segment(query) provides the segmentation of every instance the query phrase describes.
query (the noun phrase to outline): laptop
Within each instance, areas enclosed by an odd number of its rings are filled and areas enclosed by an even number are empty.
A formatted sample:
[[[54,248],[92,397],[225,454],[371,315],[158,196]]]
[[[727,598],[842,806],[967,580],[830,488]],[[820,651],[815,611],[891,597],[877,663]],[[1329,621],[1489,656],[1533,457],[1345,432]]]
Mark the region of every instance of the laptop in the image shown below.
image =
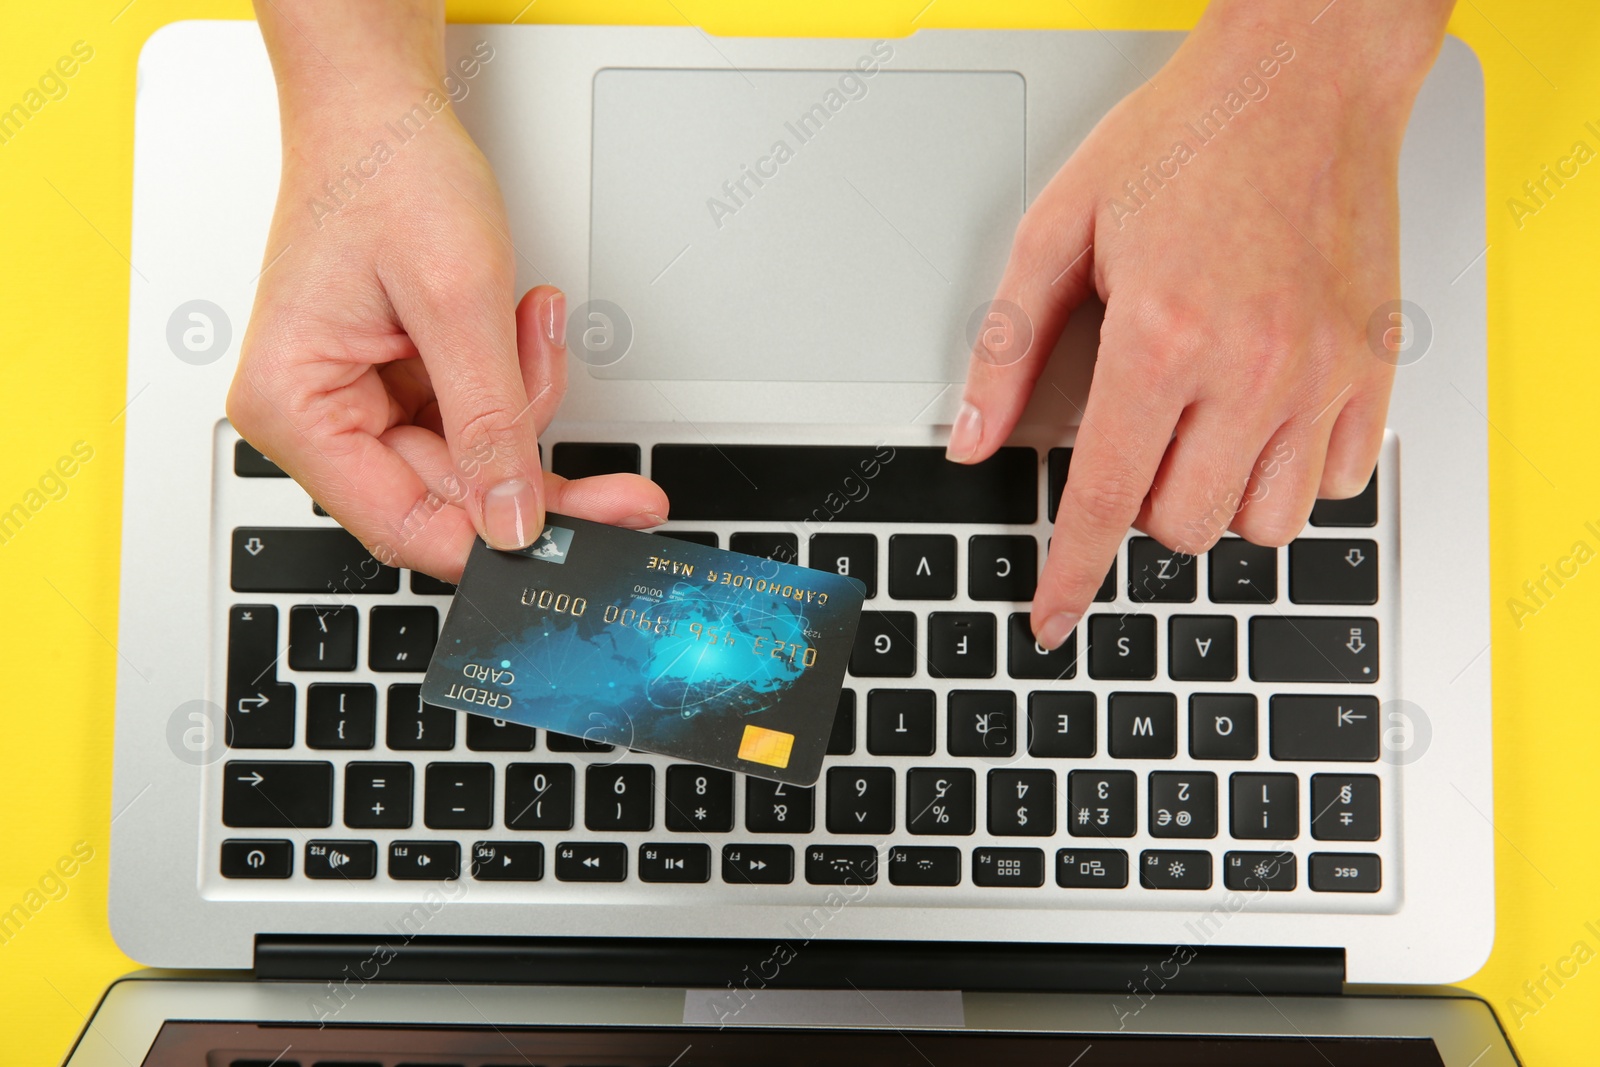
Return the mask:
[[[451,26],[446,91],[500,176],[521,286],[560,284],[573,307],[571,389],[541,448],[558,474],[640,471],[667,488],[672,519],[659,533],[854,574],[870,591],[819,785],[806,790],[430,707],[417,691],[452,590],[430,577],[382,567],[224,419],[223,404],[264,257],[279,161],[273,77],[250,22],[181,22],[153,34],[139,61],[110,919],[118,945],[152,970],[113,985],[68,1061],[102,1063],[319,1064],[897,1062],[1514,1064],[1488,1006],[1443,985],[1474,973],[1493,937],[1482,78],[1471,51],[1451,39],[1418,97],[1401,161],[1404,350],[1375,479],[1354,500],[1322,503],[1287,549],[1258,549],[1231,537],[1197,559],[1132,534],[1064,659],[1041,655],[1025,626],[1094,359],[1096,310],[1074,317],[1020,427],[998,457],[970,471],[941,460],[972,341],[1022,211],[1101,116],[1173,53],[1181,34],[930,31],[895,40],[717,39],[692,28]],[[421,110],[375,136],[427,136]],[[1215,647],[1191,656],[1196,623]]]

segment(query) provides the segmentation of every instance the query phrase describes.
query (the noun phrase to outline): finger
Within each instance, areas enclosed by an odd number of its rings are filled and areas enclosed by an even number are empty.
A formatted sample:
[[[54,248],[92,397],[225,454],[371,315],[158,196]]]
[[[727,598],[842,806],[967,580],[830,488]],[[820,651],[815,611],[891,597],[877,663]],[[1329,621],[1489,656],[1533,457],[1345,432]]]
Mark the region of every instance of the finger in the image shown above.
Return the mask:
[[[1318,495],[1330,499],[1344,499],[1361,493],[1370,480],[1382,447],[1390,392],[1387,374],[1379,384],[1366,386],[1338,412],[1333,426]]]
[[[1279,428],[1254,462],[1242,504],[1231,526],[1236,533],[1255,544],[1273,547],[1285,546],[1302,532],[1316,499],[1331,429],[1328,418],[1295,418]]]
[[[464,506],[479,533],[493,546],[511,550],[531,544],[543,526],[542,482],[535,421],[526,417],[529,406],[510,290],[510,269],[464,259],[453,262],[454,272],[444,282],[428,276],[393,288],[391,299],[400,320],[421,353],[434,388],[451,458],[469,483]]]
[[[1228,530],[1244,500],[1254,463],[1261,453],[1271,431],[1258,428],[1232,405],[1216,401],[1199,401],[1185,410],[1135,524],[1168,548],[1187,555],[1198,555],[1208,550]]]
[[[519,360],[529,406],[521,417],[532,422],[537,435],[542,436],[556,414],[567,385],[567,350],[565,346],[566,302],[564,294],[553,286],[544,285],[528,290],[516,308],[516,324]]]
[[[1077,170],[1069,162],[1029,209],[1018,228],[1008,263],[994,298],[982,320],[969,364],[962,404],[953,424],[946,458],[967,464],[987,458],[1005,441],[1021,417],[1033,389],[1071,313],[1092,289],[1093,198],[1078,185]]]
[[[1045,648],[1058,647],[1070,633],[1101,584],[1131,523],[1136,519],[1167,449],[1183,405],[1173,394],[1151,386],[1152,373],[1144,358],[1128,358],[1103,346],[1074,448],[1073,459],[1057,516],[1052,544],[1033,603],[1032,625],[1038,643]]]

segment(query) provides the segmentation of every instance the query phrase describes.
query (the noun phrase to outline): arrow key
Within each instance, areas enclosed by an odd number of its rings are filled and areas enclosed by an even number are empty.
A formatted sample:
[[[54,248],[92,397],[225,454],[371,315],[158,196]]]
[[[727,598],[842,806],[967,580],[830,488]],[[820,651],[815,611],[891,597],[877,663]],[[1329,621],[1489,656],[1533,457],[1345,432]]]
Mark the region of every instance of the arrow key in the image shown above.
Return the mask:
[[[556,846],[554,869],[557,880],[573,882],[621,882],[627,880],[628,852],[626,845],[619,843],[565,842]]]
[[[480,881],[538,881],[543,877],[544,855],[542,843],[534,841],[480,841],[473,844],[471,852],[472,860],[470,869],[473,879]]]
[[[710,847],[703,844],[677,842],[640,845],[638,870],[641,881],[668,883],[704,883],[710,880]]]

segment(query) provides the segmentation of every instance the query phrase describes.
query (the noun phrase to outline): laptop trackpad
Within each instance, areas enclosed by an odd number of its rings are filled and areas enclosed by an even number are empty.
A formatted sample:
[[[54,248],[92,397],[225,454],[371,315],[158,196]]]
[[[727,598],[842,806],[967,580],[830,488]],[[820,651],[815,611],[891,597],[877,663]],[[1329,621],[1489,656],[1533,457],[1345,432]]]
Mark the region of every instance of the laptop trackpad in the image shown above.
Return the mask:
[[[595,77],[590,299],[611,301],[626,315],[633,337],[625,357],[590,370],[598,377],[639,379],[881,381],[961,381],[966,376],[969,319],[992,296],[1024,206],[1024,81],[1016,72],[898,72],[866,55],[874,71],[603,70]]]

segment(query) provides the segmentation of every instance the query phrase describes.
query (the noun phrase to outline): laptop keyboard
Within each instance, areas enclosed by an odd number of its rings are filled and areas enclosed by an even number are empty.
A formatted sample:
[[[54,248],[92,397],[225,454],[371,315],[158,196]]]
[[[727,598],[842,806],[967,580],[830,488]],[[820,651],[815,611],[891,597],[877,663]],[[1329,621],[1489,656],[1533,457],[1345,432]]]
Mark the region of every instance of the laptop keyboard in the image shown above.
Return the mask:
[[[221,896],[392,898],[404,883],[460,879],[482,884],[486,899],[594,900],[598,882],[619,901],[684,900],[687,892],[722,894],[729,902],[792,900],[808,886],[875,884],[873,902],[1038,903],[1048,906],[1155,908],[1186,891],[1258,890],[1289,911],[1387,909],[1396,897],[1395,765],[1381,759],[1381,705],[1393,686],[1380,670],[1381,630],[1394,616],[1396,516],[1380,514],[1377,477],[1355,500],[1319,503],[1303,536],[1281,551],[1227,537],[1203,557],[1180,556],[1149,537],[1130,535],[1084,620],[1063,648],[1046,653],[1033,642],[1026,615],[1071,457],[1068,447],[1009,447],[977,468],[954,467],[930,446],[710,443],[681,429],[642,443],[607,435],[543,445],[553,470],[570,477],[623,470],[650,474],[669,492],[674,520],[657,534],[852,574],[869,591],[820,782],[801,789],[423,704],[418,692],[453,586],[377,563],[264,457],[223,427],[219,548],[227,572],[217,602],[226,756],[209,768],[205,884]]]

